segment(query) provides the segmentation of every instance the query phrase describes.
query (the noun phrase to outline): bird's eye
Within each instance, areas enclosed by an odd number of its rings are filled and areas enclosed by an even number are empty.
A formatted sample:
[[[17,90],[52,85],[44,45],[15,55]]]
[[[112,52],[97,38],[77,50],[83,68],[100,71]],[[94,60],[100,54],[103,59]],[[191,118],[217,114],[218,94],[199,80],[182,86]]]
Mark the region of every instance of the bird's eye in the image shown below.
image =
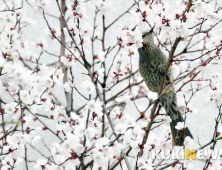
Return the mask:
[[[149,33],[145,33],[142,35],[142,39],[143,38]]]

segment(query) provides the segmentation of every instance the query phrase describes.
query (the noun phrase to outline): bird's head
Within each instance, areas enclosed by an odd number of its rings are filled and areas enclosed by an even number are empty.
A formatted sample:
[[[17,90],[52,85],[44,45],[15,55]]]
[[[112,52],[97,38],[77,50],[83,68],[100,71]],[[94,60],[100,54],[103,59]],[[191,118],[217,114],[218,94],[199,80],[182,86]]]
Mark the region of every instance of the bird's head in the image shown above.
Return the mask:
[[[142,35],[143,41],[145,44],[149,44],[153,45],[154,44],[153,35],[153,30],[155,26],[154,27],[153,26],[149,32],[144,32]]]

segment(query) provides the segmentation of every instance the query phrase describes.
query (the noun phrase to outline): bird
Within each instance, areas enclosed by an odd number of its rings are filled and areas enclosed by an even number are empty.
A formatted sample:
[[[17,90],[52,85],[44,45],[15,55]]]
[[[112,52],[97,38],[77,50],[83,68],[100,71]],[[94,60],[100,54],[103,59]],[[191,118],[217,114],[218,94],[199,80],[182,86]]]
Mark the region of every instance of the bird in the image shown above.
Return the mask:
[[[166,56],[161,50],[161,49],[154,44],[153,33],[153,31],[154,27],[152,27],[150,31],[142,34],[143,42],[143,46],[139,48],[138,47],[139,59],[139,71],[145,82],[150,91],[157,92],[159,91],[161,79],[162,77],[168,60]],[[184,120],[181,114],[177,105],[177,97],[173,85],[171,85],[167,92],[162,95],[158,100],[160,104],[165,110],[172,120],[170,124],[171,131],[172,145],[175,146],[183,146],[185,138],[188,136],[192,138],[193,140],[193,136],[187,126],[181,130],[178,130],[174,127],[176,126],[178,122],[184,122]],[[167,71],[163,88],[166,88],[167,85],[170,85],[173,80],[173,73],[170,67]]]

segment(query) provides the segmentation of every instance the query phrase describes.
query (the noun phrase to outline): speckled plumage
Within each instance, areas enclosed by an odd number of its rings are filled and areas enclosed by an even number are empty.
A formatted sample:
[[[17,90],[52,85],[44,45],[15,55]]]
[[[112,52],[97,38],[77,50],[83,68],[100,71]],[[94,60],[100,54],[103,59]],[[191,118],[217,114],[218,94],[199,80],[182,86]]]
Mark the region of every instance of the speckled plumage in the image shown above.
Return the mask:
[[[149,89],[150,90],[154,92],[158,92],[160,85],[162,75],[160,74],[165,71],[164,70],[167,62],[167,58],[163,52],[158,47],[154,45],[152,34],[152,30],[149,32],[144,34],[144,38],[143,47],[142,47],[138,49],[139,55],[139,70],[145,82]],[[160,103],[170,117],[171,117],[172,121],[170,125],[171,126],[172,136],[173,145],[183,145],[184,137],[189,136],[193,138],[188,128],[187,129],[186,127],[184,131],[178,131],[174,128],[178,122],[182,122],[184,121],[182,116],[177,106],[177,98],[173,86],[171,86],[167,93],[163,95],[160,99]],[[173,79],[173,75],[171,69],[169,69],[166,76],[164,84],[164,88],[169,84],[170,84]]]
[[[165,56],[159,48],[155,46],[148,45],[144,43],[143,47],[138,49],[139,55],[139,70],[144,80],[148,87],[151,91],[158,92],[158,90],[160,85],[161,77],[161,73],[159,73],[164,71],[167,60],[166,56]],[[170,83],[170,80],[169,79],[171,74],[169,69],[167,76],[167,78],[165,82],[165,85],[169,83]],[[149,61],[150,63],[147,62]]]

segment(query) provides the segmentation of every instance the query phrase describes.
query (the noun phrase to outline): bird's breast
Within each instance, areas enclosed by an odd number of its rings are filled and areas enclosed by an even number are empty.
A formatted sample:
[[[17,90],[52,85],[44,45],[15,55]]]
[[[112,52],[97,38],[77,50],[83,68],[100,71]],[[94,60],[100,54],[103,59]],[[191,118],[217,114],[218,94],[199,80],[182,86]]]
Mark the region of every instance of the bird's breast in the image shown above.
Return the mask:
[[[160,69],[161,71],[161,63],[158,59],[158,56],[154,57],[148,54],[150,53],[144,50],[145,49],[140,48],[139,50],[138,48],[139,54],[139,71],[149,89],[150,90],[156,92],[158,91],[160,83],[161,78],[161,74],[160,73],[157,69]]]

